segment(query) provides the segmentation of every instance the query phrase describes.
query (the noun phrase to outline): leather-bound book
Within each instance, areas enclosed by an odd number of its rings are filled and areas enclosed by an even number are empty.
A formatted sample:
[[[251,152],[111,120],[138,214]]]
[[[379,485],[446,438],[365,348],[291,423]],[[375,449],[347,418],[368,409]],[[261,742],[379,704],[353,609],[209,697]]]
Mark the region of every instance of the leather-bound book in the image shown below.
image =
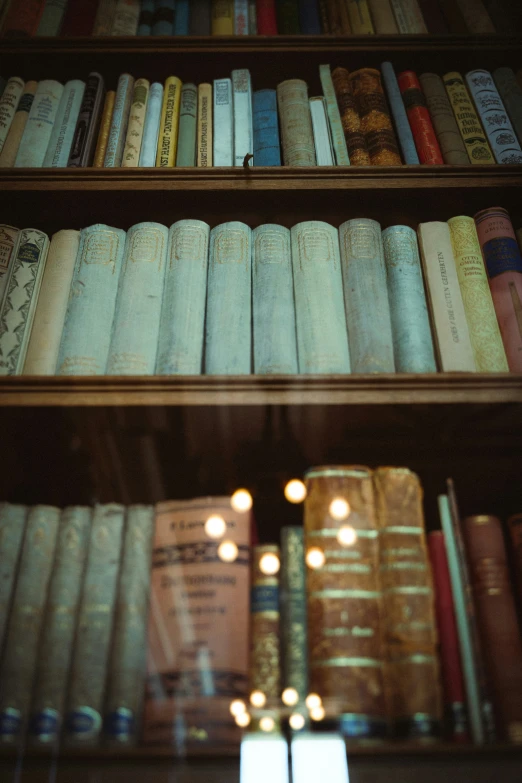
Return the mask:
[[[45,0],[14,0],[10,6],[6,16],[2,32],[4,36],[14,37],[33,36],[36,34],[41,17],[45,7]]]
[[[275,0],[257,0],[257,35],[277,35],[278,32],[277,27],[276,15]]]
[[[380,71],[372,68],[364,68],[351,73],[349,77],[350,85],[361,120],[361,130],[364,135],[370,158],[371,164],[385,166],[400,165],[401,161],[396,139],[383,90]]]
[[[522,512],[509,517],[508,522],[507,521],[510,536],[512,551],[512,560],[517,588],[518,592],[519,608],[522,607]]]
[[[80,37],[92,35],[97,11],[97,4],[91,0],[70,0],[67,7],[60,35],[63,37]]]
[[[350,86],[349,73],[345,68],[336,68],[332,73],[332,79],[338,104],[348,152],[350,164],[356,166],[365,166],[370,165],[370,158],[364,135],[361,129],[361,120],[355,100]]]
[[[443,81],[437,74],[429,73],[424,73],[419,78],[442,155],[445,163],[453,165],[469,165],[469,160],[464,141],[458,127]]]
[[[418,4],[420,8],[426,26],[430,35],[439,35],[448,34],[449,29],[438,0],[418,0]]]
[[[298,699],[296,707],[302,709],[308,692],[307,620],[306,613],[306,572],[304,548],[304,531],[302,527],[288,526],[281,529],[281,575],[280,580],[281,588],[280,599],[282,676],[281,689],[282,693],[289,688],[296,690]]]
[[[500,737],[517,744],[522,744],[522,643],[513,594],[509,579],[506,553],[500,520],[493,516],[482,515],[464,518],[463,531],[470,571],[480,635],[484,652],[487,673],[491,681],[493,702]]]
[[[443,164],[444,162],[427,106],[425,97],[422,91],[420,83],[414,71],[404,71],[398,75],[398,82],[406,109],[420,162],[424,164]]]
[[[308,97],[308,88],[305,81],[298,79],[291,79],[279,83],[277,87],[277,95],[284,166],[316,166],[316,159],[312,125]]]

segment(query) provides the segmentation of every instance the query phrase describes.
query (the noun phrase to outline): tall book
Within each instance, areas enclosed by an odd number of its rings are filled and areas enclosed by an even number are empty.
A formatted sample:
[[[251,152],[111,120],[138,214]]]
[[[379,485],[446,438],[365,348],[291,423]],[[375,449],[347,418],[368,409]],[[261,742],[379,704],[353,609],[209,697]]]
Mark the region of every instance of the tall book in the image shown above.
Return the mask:
[[[0,313],[2,301],[9,277],[10,268],[14,258],[14,253],[19,233],[19,229],[5,224],[0,224]]]
[[[252,103],[252,92],[250,72],[246,69],[232,70],[233,109],[234,127],[234,166],[242,166],[247,155],[253,156],[253,126]],[[251,164],[255,165],[255,158]]]
[[[277,106],[277,95],[276,90],[266,89],[253,92],[253,152],[256,166],[281,166],[281,150]]]
[[[391,4],[391,0],[367,0],[372,19],[373,25],[377,34],[398,34],[399,31],[396,23]]]
[[[416,74],[412,71],[404,71],[398,75],[398,81],[414,140],[420,163],[431,165],[443,164],[444,162],[435,131],[432,124],[425,97],[422,91],[421,86]]]
[[[10,167],[14,166],[20,144],[22,140],[33,102],[38,85],[36,81],[30,81],[25,84],[23,93],[18,103],[17,109],[4,142],[0,155],[0,168]]]
[[[35,36],[46,4],[46,0],[21,0],[18,2],[11,2],[8,8],[2,30],[2,35],[10,37]]]
[[[299,0],[279,0],[276,5],[277,21],[277,26],[278,30],[281,35],[290,35],[299,34],[301,31],[299,17]]]
[[[140,13],[138,21],[137,36],[150,36],[152,32],[152,28],[155,4],[153,0],[141,0],[140,5]]]
[[[190,34],[194,36],[207,36],[211,34],[211,0],[192,0],[190,19]]]
[[[213,166],[234,166],[234,118],[232,83],[231,79],[225,78],[214,80],[213,85],[213,121],[214,125],[213,142]]]
[[[234,31],[234,0],[211,0],[211,31],[212,35],[233,35]]]
[[[196,165],[199,167],[212,167],[213,163],[213,126],[212,103],[212,85],[208,83],[203,83],[198,86],[198,102],[197,123],[196,146]]]
[[[401,161],[393,128],[382,86],[380,72],[376,69],[364,68],[350,73],[349,80],[350,86],[361,121],[360,129],[364,136],[372,165],[400,165]]]
[[[64,89],[62,84],[53,80],[44,80],[39,83],[29,113],[14,164],[15,167],[42,167],[53,128],[60,100]]]
[[[308,686],[307,623],[306,592],[306,574],[303,527],[286,526],[281,529],[281,566],[280,589],[281,641],[282,674],[281,689],[282,693],[290,689],[298,695],[293,709],[304,712],[304,703],[309,691]]]
[[[514,131],[507,112],[490,73],[482,69],[477,69],[466,74],[466,80],[474,102],[483,124],[492,150],[498,164],[522,164],[522,149]]]
[[[426,101],[427,106],[433,125],[444,162],[453,165],[469,165],[469,160],[464,141],[460,132],[447,94],[442,80],[438,75],[431,73],[424,73],[419,78]]]
[[[163,97],[163,85],[158,82],[154,82],[150,87],[145,118],[142,141],[140,152],[139,167],[155,167],[161,118],[161,114]]]
[[[98,36],[111,35],[112,27],[114,20],[116,10],[117,0],[99,0],[97,11],[92,32],[92,36]]]
[[[140,13],[140,0],[117,0],[114,17],[110,34],[113,36],[136,36]]]
[[[401,34],[426,34],[428,31],[417,0],[390,0],[398,29]]]
[[[189,0],[176,0],[175,15],[173,34],[177,36],[185,35],[189,35],[190,11]]]
[[[248,0],[234,0],[234,35],[249,35],[249,5]]]
[[[496,69],[493,73],[494,80],[504,105],[508,111],[509,117],[516,132],[519,143],[522,141],[522,88],[518,83],[514,71],[510,68],[502,67]]]
[[[393,66],[391,62],[386,61],[381,64],[381,71],[390,108],[403,158],[406,164],[419,164],[419,158],[416,149],[414,139],[397,79]]]
[[[103,167],[106,153],[114,108],[116,93],[115,91],[108,91],[106,94],[101,119],[99,133],[94,154],[93,167]]]
[[[262,714],[260,710],[254,713],[254,719],[271,713],[277,724],[279,720],[279,703],[281,692],[280,620],[279,601],[279,569],[275,570],[275,560],[280,558],[279,546],[275,544],[265,544],[252,547],[250,622],[249,689],[251,694],[259,690],[266,698]],[[270,565],[274,565],[267,574],[264,565],[265,558]],[[255,728],[257,720],[253,720]]]
[[[131,75],[124,73],[119,78],[118,83],[111,120],[103,166],[106,167],[121,167],[123,155],[134,88],[134,79]]]
[[[275,0],[256,0],[257,12],[257,35],[277,35],[276,5]]]
[[[2,648],[15,584],[18,571],[18,567],[25,529],[28,510],[26,506],[2,502],[0,506],[0,651]]]
[[[46,0],[45,7],[36,32],[36,36],[59,36],[68,2],[68,0]]]
[[[318,0],[299,0],[299,9],[300,31],[302,34],[309,35],[321,35],[321,27],[318,8]]]
[[[337,165],[350,165],[350,161],[349,157],[342,123],[331,73],[329,65],[320,65],[319,69],[321,84],[326,104],[327,111],[332,140],[332,144],[335,157],[335,161]]]
[[[479,118],[476,113],[462,76],[456,72],[449,72],[442,77],[459,129],[464,141],[469,159],[472,164],[491,164],[495,161]]]
[[[103,76],[96,72],[91,72],[88,76],[82,103],[80,108],[77,122],[67,163],[67,167],[88,167],[92,166],[95,151],[95,147],[100,127],[103,107],[105,88]]]
[[[361,129],[361,118],[351,89],[348,70],[341,68],[336,68],[332,74],[332,79],[340,113],[348,153],[351,165],[370,165],[370,159],[364,135]]]
[[[46,167],[66,167],[67,165],[79,114],[85,90],[85,82],[77,79],[66,82],[57,111],[51,135],[42,165]]]
[[[495,27],[482,0],[456,0],[456,4],[463,18],[468,31],[473,34],[493,34],[497,32]]]
[[[194,167],[196,163],[197,110],[197,88],[195,84],[185,83],[182,88],[181,92],[178,145],[176,159],[176,167]]]
[[[316,155],[316,164],[319,166],[332,166],[334,163],[334,155],[331,136],[328,121],[325,100],[323,96],[318,96],[310,98],[310,113],[311,117]]]
[[[181,94],[182,84],[179,78],[172,76],[165,81],[157,151],[156,163],[156,167],[173,167],[176,159],[179,124],[179,116],[181,101]]]
[[[351,29],[354,35],[374,34],[374,30],[368,6],[367,0],[346,0]]]
[[[306,82],[298,79],[293,79],[278,83],[277,92],[284,166],[316,166],[316,161],[313,133],[308,97],[308,90]]]
[[[0,153],[1,153],[14,118],[21,98],[24,92],[25,82],[18,77],[11,77],[8,81],[0,98]]]
[[[150,86],[150,82],[146,79],[137,79],[134,84],[134,88],[130,110],[129,120],[122,158],[122,167],[138,167],[141,149]]]
[[[155,5],[151,32],[153,36],[173,35],[175,16],[175,0],[155,0]]]

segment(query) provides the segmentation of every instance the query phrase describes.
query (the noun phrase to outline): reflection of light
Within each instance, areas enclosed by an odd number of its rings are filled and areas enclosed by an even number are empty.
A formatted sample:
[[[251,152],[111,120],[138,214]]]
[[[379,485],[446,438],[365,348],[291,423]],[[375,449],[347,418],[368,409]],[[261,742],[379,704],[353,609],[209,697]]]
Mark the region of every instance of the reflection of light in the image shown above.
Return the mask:
[[[306,707],[310,710],[320,707],[322,703],[321,697],[318,694],[312,693],[307,696],[305,701]]]
[[[261,708],[265,705],[266,701],[266,696],[261,690],[256,690],[251,693],[250,698],[251,703],[254,707]]]
[[[325,711],[323,707],[319,706],[314,708],[310,710],[310,717],[315,721],[320,721],[324,719],[325,715]]]
[[[266,575],[273,575],[277,574],[280,568],[280,561],[278,556],[274,553],[266,552],[268,553],[263,554],[259,562],[259,567],[262,573]]]
[[[354,544],[357,540],[357,532],[352,526],[348,525],[343,525],[339,530],[337,535],[337,539],[340,544],[344,546],[350,546]]]
[[[275,726],[275,722],[273,718],[269,716],[264,716],[259,722],[259,727],[262,731],[267,732],[271,732]]]
[[[312,547],[307,551],[306,558],[306,562],[309,567],[313,569],[317,569],[323,566],[325,562],[325,556],[323,551],[317,547]]]
[[[289,706],[293,706],[298,703],[299,699],[299,695],[296,689],[291,687],[285,689],[282,694],[282,700],[285,705]]]
[[[243,701],[238,699],[231,702],[229,709],[231,714],[234,716],[238,716],[246,711],[246,705]]]
[[[234,510],[238,512],[246,512],[251,509],[253,504],[253,500],[251,495],[249,491],[245,489],[237,489],[233,494],[231,498],[231,505]]]
[[[284,492],[286,498],[289,502],[297,504],[302,502],[306,497],[307,491],[304,483],[298,479],[292,479],[285,485]]]
[[[305,720],[304,716],[298,713],[295,713],[290,716],[289,720],[289,724],[292,729],[297,730],[301,730],[305,725]]]
[[[204,526],[205,532],[209,537],[217,539],[222,537],[226,531],[226,523],[222,516],[218,515],[211,515],[206,521]]]
[[[233,562],[237,559],[238,555],[238,548],[235,542],[226,540],[222,542],[219,546],[217,552],[220,559],[225,562]]]
[[[251,717],[249,713],[245,711],[235,716],[235,721],[237,725],[244,728],[249,725],[251,721]]]
[[[329,512],[330,516],[336,520],[341,521],[345,519],[349,516],[350,512],[350,507],[347,501],[343,498],[337,497],[332,500],[329,506]]]

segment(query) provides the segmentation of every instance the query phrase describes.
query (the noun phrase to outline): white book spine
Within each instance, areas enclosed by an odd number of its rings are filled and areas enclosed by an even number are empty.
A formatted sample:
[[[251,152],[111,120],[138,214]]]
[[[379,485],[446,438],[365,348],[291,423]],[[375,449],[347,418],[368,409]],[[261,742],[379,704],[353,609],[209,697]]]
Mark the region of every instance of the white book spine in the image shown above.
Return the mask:
[[[0,503],[0,651],[2,648],[12,596],[17,574],[17,569],[25,528],[28,508],[26,506],[7,503]]]
[[[49,143],[59,105],[64,89],[63,85],[52,79],[39,82],[16,157],[14,167],[42,167]]]
[[[116,36],[135,36],[137,32],[140,12],[140,0],[118,0],[116,4],[114,19],[112,24],[111,35]]]
[[[325,103],[323,97],[313,97],[309,100],[316,156],[316,161],[318,166],[332,166],[334,163],[334,159],[330,134],[326,113]]]
[[[252,95],[250,72],[246,69],[232,70],[234,128],[234,166],[243,166],[245,156],[249,154],[253,156],[253,128]],[[250,159],[249,165],[254,166],[254,160]]]
[[[162,104],[163,100],[163,85],[158,82],[152,84],[149,93],[143,133],[142,143],[140,152],[139,167],[155,167],[160,125]]]
[[[3,93],[0,98],[0,153],[2,150],[6,139],[16,112],[17,108],[25,86],[25,82],[18,77],[13,77],[8,80]]]
[[[336,96],[334,88],[329,65],[320,65],[319,69],[320,73],[320,78],[326,105],[335,159],[336,165],[350,165],[350,162]]]
[[[14,253],[19,233],[19,229],[5,224],[0,224],[0,315],[2,310],[2,304],[7,283],[11,264],[14,259]]]
[[[234,114],[233,103],[232,83],[231,79],[226,78],[214,80],[214,88],[213,92],[214,100],[214,112],[213,117],[214,121],[213,140],[213,162],[214,166],[234,166],[234,139],[233,118]]]
[[[77,121],[81,106],[85,89],[85,82],[78,80],[71,80],[65,85],[46,153],[43,163],[43,167],[66,167],[69,157]]]
[[[234,0],[234,35],[249,35],[249,4],[248,0]]]

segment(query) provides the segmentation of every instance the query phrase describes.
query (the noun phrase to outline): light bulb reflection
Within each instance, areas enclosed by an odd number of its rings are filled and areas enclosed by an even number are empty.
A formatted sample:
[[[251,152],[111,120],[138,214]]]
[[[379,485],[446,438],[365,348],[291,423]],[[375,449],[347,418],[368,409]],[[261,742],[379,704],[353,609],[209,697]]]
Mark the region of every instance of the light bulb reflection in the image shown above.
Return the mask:
[[[210,538],[219,539],[225,534],[226,530],[226,523],[222,516],[218,515],[211,515],[206,521],[204,526],[205,532]]]
[[[258,708],[262,708],[266,703],[266,696],[261,690],[256,690],[251,693],[250,698],[250,702],[254,707]]]
[[[305,720],[304,716],[298,713],[295,713],[290,716],[289,720],[289,724],[292,729],[297,731],[302,729],[305,725]]]
[[[285,498],[291,503],[297,504],[303,502],[307,493],[305,485],[300,479],[291,479],[285,486],[284,490]]]
[[[352,546],[357,540],[357,532],[352,526],[348,525],[343,525],[339,530],[337,535],[337,539],[339,543],[343,546]]]
[[[329,513],[332,518],[338,521],[342,521],[348,517],[350,513],[350,507],[348,502],[344,498],[338,497],[332,500],[329,506]]]
[[[323,707],[321,706],[320,706],[310,710],[310,717],[315,721],[320,721],[324,719],[325,715],[325,711]]]
[[[317,569],[322,567],[325,563],[325,557],[324,553],[320,548],[316,547],[312,547],[307,551],[306,556],[306,562],[308,566],[312,569]]]
[[[295,688],[286,688],[283,692],[281,697],[283,702],[286,706],[293,706],[297,704],[299,700],[299,694]]]
[[[220,559],[224,562],[230,563],[236,560],[238,556],[238,548],[235,542],[226,540],[222,542],[219,546],[217,552]]]
[[[259,727],[262,731],[267,732],[271,732],[275,726],[275,722],[273,718],[269,716],[264,716],[259,722]]]
[[[318,694],[312,693],[307,696],[305,701],[306,707],[310,710],[312,710],[322,706],[322,699]]]
[[[235,700],[231,702],[229,709],[231,714],[231,715],[235,717],[246,712],[246,704],[241,700]]]
[[[249,491],[245,489],[237,489],[233,494],[231,498],[231,505],[234,510],[238,512],[246,512],[251,509],[253,504],[253,500],[251,495]]]
[[[245,728],[249,725],[251,721],[251,716],[247,711],[235,716],[235,722],[239,727]]]
[[[280,568],[280,561],[278,556],[274,553],[266,552],[268,553],[263,554],[259,562],[259,567],[262,573],[266,575],[273,575],[277,574]]]

